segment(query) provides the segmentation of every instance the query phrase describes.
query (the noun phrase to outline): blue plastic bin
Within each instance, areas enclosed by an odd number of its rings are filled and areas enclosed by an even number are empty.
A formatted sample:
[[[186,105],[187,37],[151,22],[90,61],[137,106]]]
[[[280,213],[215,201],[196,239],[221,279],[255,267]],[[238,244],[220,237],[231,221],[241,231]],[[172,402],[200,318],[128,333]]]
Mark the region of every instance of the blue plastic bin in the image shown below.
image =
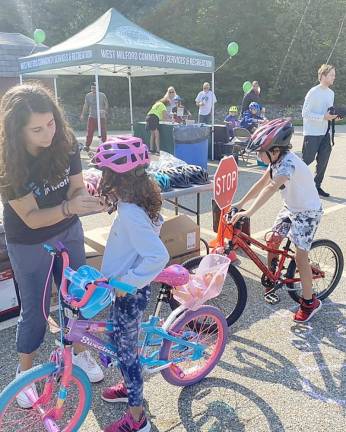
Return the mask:
[[[175,143],[175,156],[189,164],[200,166],[207,170],[208,158],[208,139],[195,143]]]
[[[210,131],[208,126],[196,124],[198,125],[190,125],[174,127],[173,136],[174,134],[175,146],[174,155],[189,164],[197,165],[207,169],[208,159],[208,140]]]

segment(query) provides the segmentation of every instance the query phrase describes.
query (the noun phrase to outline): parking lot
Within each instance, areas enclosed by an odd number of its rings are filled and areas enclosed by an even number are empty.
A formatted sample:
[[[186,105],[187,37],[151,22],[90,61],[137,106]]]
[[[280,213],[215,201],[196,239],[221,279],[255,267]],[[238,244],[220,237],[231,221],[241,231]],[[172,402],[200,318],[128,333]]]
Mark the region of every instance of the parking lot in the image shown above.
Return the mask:
[[[154,431],[167,432],[227,432],[307,431],[320,432],[330,431],[339,432],[345,431],[346,395],[346,285],[345,270],[339,285],[329,299],[324,302],[322,310],[307,324],[297,324],[292,321],[292,312],[297,306],[286,293],[281,293],[281,302],[274,306],[268,305],[263,300],[259,270],[247,259],[239,255],[240,261],[238,267],[246,281],[249,297],[246,309],[240,319],[229,331],[229,341],[222,359],[210,375],[197,385],[187,388],[174,387],[165,382],[160,375],[146,376],[145,389],[145,401]],[[332,152],[323,187],[331,196],[323,200],[324,214],[315,238],[327,238],[337,242],[346,256],[346,128],[339,127],[335,145]],[[119,416],[125,407],[110,405],[100,400],[100,393],[103,387],[119,379],[119,373],[113,370],[107,370],[105,382],[94,385],[94,402],[82,431],[99,432],[107,424]],[[0,390],[14,378],[17,362],[15,344],[15,322],[11,321],[0,326]],[[278,194],[251,219],[251,233],[261,240],[268,230],[281,206],[281,201]],[[238,190],[235,198],[242,196],[264,171],[251,159],[246,163],[240,160]],[[211,210],[211,192],[201,195],[201,236],[209,240],[213,238]],[[113,217],[106,214],[84,217],[83,222],[85,230],[110,225]],[[36,362],[46,362],[54,341],[54,335],[49,334]],[[300,152],[303,138],[299,127],[294,137],[294,150]],[[174,214],[172,205],[164,205],[164,216],[170,216]],[[180,201],[186,206],[193,205],[191,196]],[[208,165],[211,173],[215,171],[217,163],[213,162]],[[148,313],[153,309],[154,295]]]

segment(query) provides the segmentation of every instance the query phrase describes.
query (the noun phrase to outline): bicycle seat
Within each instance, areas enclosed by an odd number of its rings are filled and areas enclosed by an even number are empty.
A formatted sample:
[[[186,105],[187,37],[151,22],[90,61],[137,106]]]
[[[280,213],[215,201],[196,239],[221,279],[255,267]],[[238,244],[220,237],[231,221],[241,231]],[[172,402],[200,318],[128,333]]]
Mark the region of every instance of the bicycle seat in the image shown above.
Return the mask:
[[[190,275],[187,269],[180,265],[174,264],[164,269],[153,281],[156,282],[163,283],[173,287],[182,285],[186,284],[189,280]]]

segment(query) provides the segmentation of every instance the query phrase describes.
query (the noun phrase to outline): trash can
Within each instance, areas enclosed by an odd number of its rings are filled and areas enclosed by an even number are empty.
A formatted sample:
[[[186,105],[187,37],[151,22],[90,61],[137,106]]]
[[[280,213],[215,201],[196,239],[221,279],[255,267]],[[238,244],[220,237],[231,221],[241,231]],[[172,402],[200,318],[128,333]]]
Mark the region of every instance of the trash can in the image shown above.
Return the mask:
[[[197,165],[207,169],[208,159],[208,139],[210,131],[209,127],[207,126],[197,124],[195,125],[179,125],[174,127],[173,132],[175,148],[174,156],[190,164]]]

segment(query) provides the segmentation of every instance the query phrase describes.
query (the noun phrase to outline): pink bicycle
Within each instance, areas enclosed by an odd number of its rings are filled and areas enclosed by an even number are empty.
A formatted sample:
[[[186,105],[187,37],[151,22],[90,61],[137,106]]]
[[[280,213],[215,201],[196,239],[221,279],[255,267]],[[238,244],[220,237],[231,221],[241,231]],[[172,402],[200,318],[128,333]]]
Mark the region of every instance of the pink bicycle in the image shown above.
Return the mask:
[[[63,274],[60,292],[65,304],[59,303],[60,337],[60,346],[52,352],[49,363],[38,366],[22,374],[5,388],[0,396],[0,432],[36,431],[61,432],[78,431],[89,411],[92,400],[92,389],[86,374],[79,368],[72,365],[71,348],[73,342],[81,343],[99,351],[102,364],[106,367],[117,364],[116,347],[113,343],[112,334],[113,329],[112,321],[89,321],[98,313],[110,305],[114,289],[119,289],[135,296],[135,288],[112,279],[107,280],[94,268],[87,266],[80,267],[77,272],[69,268],[69,258],[66,250],[61,244],[58,248],[46,247],[52,256],[52,266],[56,256],[61,257],[63,262]],[[144,372],[154,373],[160,371],[165,380],[174,385],[185,386],[199,382],[214,368],[223,353],[227,339],[228,330],[225,318],[218,308],[201,304],[219,294],[222,288],[229,264],[228,258],[217,255],[208,255],[200,269],[200,274],[192,278],[186,269],[178,265],[169,266],[154,280],[161,284],[154,312],[147,322],[142,322],[139,351]],[[170,314],[166,321],[160,320],[159,314],[162,302],[167,301],[173,292],[182,305]],[[16,396],[23,391],[32,404],[32,409],[21,409],[16,402]],[[78,319],[81,314],[85,320]]]

